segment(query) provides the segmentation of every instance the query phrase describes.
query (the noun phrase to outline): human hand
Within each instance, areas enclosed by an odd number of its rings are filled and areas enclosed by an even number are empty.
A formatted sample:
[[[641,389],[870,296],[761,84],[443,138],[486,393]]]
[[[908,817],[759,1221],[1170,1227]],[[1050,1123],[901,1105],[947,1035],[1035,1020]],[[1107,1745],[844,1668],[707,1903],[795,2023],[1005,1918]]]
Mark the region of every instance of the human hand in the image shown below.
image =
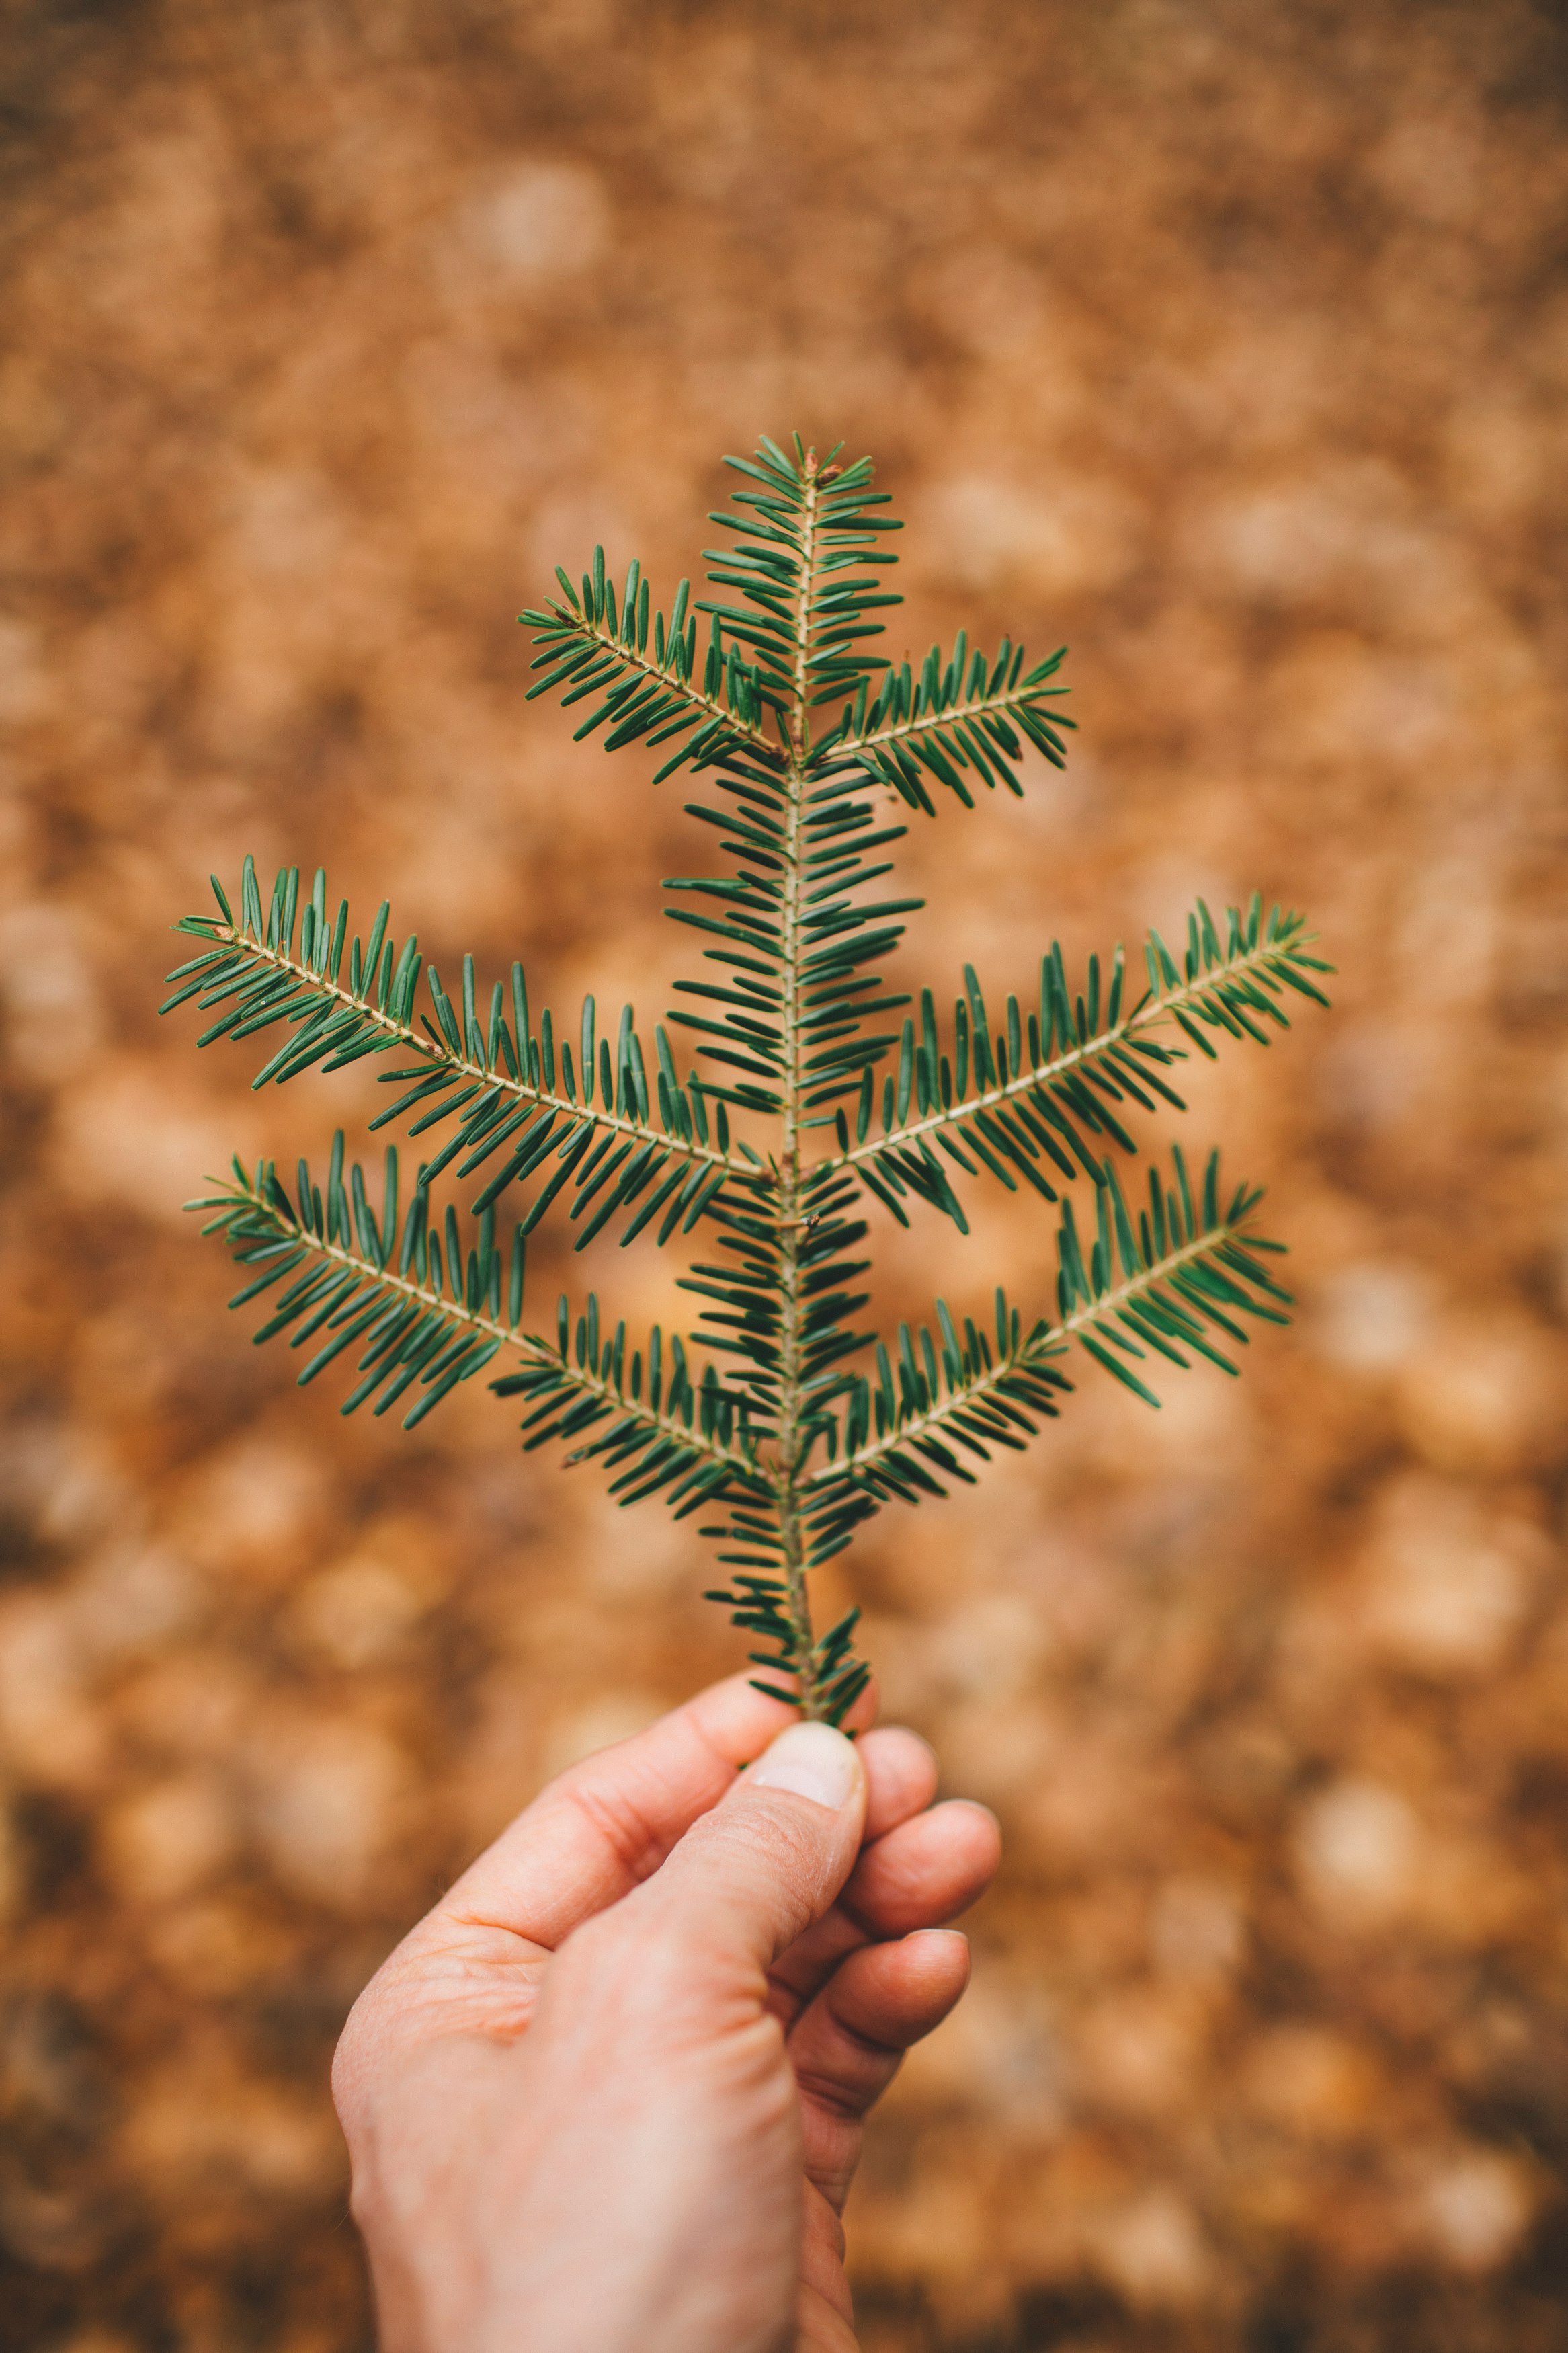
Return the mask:
[[[931,1807],[937,1767],[926,1745],[906,1730],[868,1730],[854,1744],[825,1726],[802,1724],[737,1676],[561,1777],[484,1853],[395,1952],[355,2004],[334,2061],[333,2089],[353,2158],[354,2212],[369,2250],[385,2353],[854,2353],[839,2218],[859,2154],[862,2120],[910,2046],[952,2010],[969,1974],[966,1939],[935,1926],[970,1904],[994,1875],[999,1838],[989,1812],[961,1801]]]

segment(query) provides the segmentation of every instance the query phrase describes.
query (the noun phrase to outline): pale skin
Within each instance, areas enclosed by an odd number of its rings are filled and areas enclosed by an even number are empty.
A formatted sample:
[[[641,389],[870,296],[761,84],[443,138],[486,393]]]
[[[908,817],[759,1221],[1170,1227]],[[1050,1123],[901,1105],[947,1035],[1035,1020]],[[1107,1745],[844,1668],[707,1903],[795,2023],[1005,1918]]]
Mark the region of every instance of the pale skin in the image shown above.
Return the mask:
[[[988,1884],[999,1856],[996,1825],[983,1807],[933,1803],[936,1761],[916,1735],[895,1728],[863,1731],[853,1743],[822,1725],[804,1725],[737,1676],[554,1780],[405,1938],[357,2002],[337,2052],[333,2088],[353,2162],[353,2211],[369,2249],[384,2353],[855,2353],[840,2218],[859,2156],[863,2119],[910,2047],[949,2013],[968,1980],[967,1940],[943,1926]]]

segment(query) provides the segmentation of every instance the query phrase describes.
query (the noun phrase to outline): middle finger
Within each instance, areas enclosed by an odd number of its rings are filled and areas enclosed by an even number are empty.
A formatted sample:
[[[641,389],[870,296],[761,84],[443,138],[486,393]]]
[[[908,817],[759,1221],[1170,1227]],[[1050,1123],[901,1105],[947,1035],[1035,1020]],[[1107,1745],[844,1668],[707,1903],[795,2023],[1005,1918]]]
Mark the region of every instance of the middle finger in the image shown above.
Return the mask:
[[[995,1820],[986,1808],[963,1800],[950,1800],[898,1824],[864,1850],[851,1877],[830,1912],[782,1956],[771,1974],[769,2007],[788,2027],[847,1955],[863,1946],[946,1923],[969,1906],[990,1883],[999,1860],[1000,1840]]]

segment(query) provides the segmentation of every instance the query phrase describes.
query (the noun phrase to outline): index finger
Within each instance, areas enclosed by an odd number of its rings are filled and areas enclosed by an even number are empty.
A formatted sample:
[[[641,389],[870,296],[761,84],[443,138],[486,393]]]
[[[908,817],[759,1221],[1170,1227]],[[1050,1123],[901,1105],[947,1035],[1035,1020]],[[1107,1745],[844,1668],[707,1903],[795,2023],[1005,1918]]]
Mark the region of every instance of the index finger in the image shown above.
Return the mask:
[[[552,1782],[456,1883],[436,1908],[436,1917],[458,1925],[503,1930],[552,1951],[581,1923],[617,1901],[655,1872],[695,1820],[717,1804],[742,1766],[756,1757],[796,1716],[795,1709],[759,1692],[742,1674],[707,1688],[642,1733],[589,1757]],[[851,1714],[868,1723],[876,1705],[868,1694]]]

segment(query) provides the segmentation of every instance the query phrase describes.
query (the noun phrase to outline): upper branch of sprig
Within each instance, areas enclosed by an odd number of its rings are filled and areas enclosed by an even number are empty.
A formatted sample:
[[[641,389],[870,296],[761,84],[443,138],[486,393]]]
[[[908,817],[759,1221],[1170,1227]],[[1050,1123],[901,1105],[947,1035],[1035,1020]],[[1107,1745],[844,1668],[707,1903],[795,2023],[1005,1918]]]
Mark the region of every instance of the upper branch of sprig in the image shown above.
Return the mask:
[[[967,807],[973,807],[973,785],[1005,786],[1017,797],[1024,791],[1016,771],[1029,744],[1056,766],[1064,765],[1066,747],[1060,731],[1075,723],[1052,707],[1068,690],[1050,684],[1065,656],[1065,647],[1026,670],[1024,650],[1005,640],[993,664],[976,649],[972,655],[963,631],[945,664],[939,646],[931,649],[918,674],[907,661],[890,670],[873,695],[864,681],[837,727],[816,747],[821,760],[857,765],[928,815],[934,814],[926,779],[935,779]]]
[[[619,610],[601,547],[595,547],[593,569],[583,575],[581,596],[562,568],[556,567],[564,597],[520,615],[541,649],[531,666],[546,673],[529,690],[529,700],[558,689],[564,707],[597,694],[601,698],[573,739],[581,741],[609,721],[606,751],[644,738],[654,746],[684,735],[688,739],[654,776],[657,783],[684,765],[701,765],[740,750],[771,764],[779,756],[779,741],[765,727],[764,713],[784,714],[776,690],[759,665],[747,661],[737,644],[724,645],[722,625],[716,617],[699,681],[696,615],[689,609],[689,583],[681,581],[668,620],[658,611],[650,616],[648,590],[636,559],[630,565]]]

